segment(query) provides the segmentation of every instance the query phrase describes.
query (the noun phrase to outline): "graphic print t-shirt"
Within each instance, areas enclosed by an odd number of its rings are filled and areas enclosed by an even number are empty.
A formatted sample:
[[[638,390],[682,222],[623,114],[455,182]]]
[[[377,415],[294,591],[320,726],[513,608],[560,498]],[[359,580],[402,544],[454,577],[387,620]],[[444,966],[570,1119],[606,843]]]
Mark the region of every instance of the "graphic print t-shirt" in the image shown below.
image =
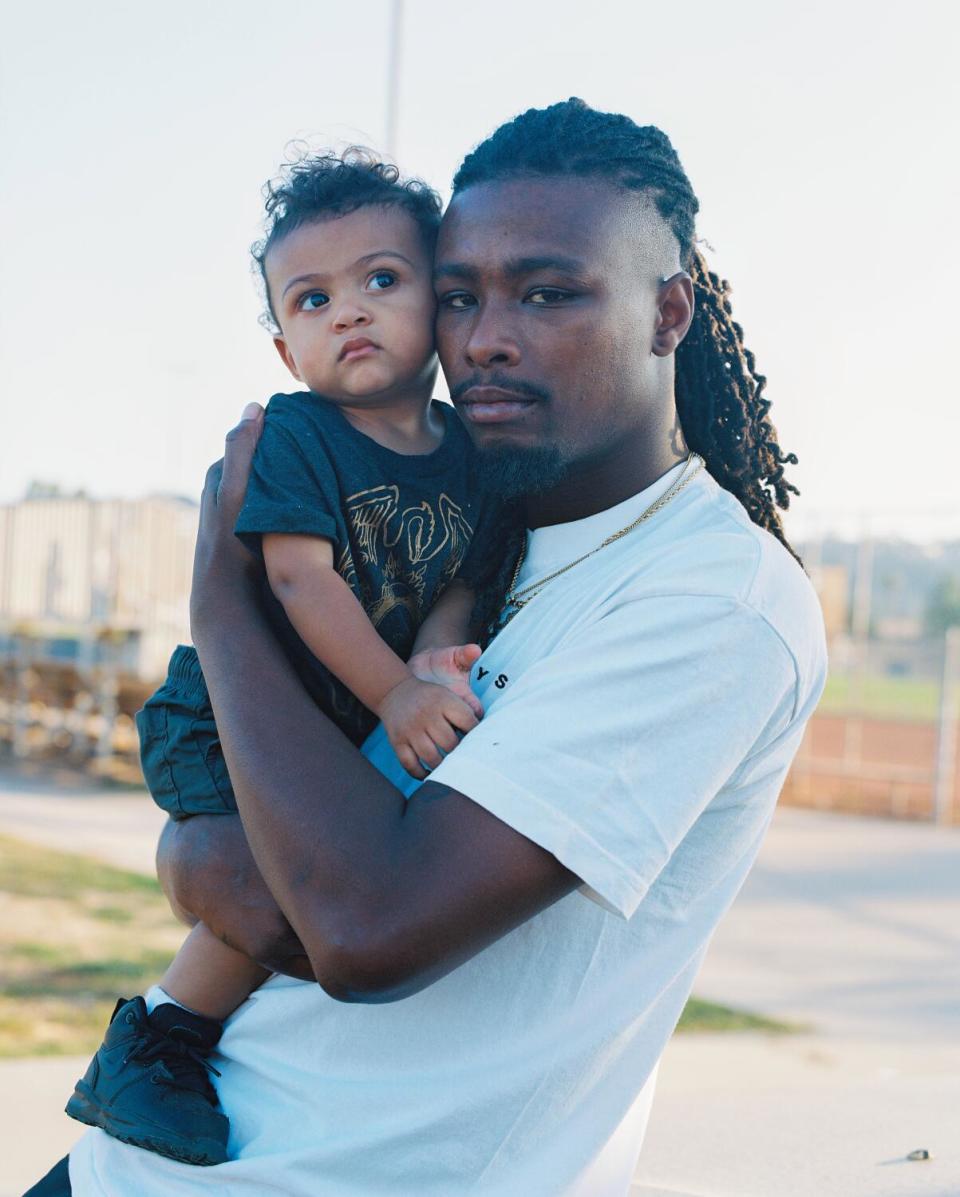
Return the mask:
[[[254,551],[260,552],[262,534],[277,533],[324,537],[332,541],[335,567],[352,588],[380,636],[405,661],[423,619],[462,565],[483,507],[475,479],[474,453],[467,433],[451,407],[434,402],[434,410],[445,423],[444,441],[428,455],[403,455],[386,448],[354,429],[333,403],[308,392],[272,396],[235,533]],[[313,699],[355,743],[361,743],[377,720],[310,652],[268,588],[264,598],[271,623]]]

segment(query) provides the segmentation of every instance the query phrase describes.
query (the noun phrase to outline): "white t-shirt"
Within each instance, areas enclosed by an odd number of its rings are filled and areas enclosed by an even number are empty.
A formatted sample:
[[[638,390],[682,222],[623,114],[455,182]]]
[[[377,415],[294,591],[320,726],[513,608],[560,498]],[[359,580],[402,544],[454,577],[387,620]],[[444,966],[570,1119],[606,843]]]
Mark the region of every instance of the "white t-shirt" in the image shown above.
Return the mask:
[[[775,539],[752,524],[738,502],[703,473],[648,522],[553,581],[493,640],[473,672],[486,717],[433,774],[554,854],[585,884],[422,992],[388,1004],[339,1004],[314,985],[276,976],[230,1019],[221,1044],[219,1092],[232,1124],[231,1163],[204,1169],[175,1164],[91,1131],[73,1151],[70,1172],[77,1197],[172,1197],[215,1189],[225,1197],[457,1197],[461,1193],[514,1197],[625,1197],[642,1139],[655,1066],[682,1010],[713,929],[739,889],[758,849],[788,767],[824,683],[826,662],[821,615],[808,578]],[[642,493],[591,518],[532,532],[522,582],[534,581],[597,545],[648,506],[677,476],[675,470]],[[379,730],[364,749],[387,774],[413,791]]]

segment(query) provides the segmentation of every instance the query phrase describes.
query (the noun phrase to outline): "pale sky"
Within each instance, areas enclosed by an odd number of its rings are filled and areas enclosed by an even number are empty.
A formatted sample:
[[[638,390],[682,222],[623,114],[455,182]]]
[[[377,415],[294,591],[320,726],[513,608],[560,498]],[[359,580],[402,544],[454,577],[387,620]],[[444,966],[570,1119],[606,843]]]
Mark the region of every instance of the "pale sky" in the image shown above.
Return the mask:
[[[854,528],[865,511],[872,527],[926,537],[960,534],[960,488],[953,450],[960,437],[955,361],[960,173],[957,163],[957,10],[951,3],[689,1],[681,4],[406,0],[397,153],[401,167],[445,191],[462,155],[505,118],[571,95],[663,128],[672,138],[702,203],[698,230],[714,249],[712,262],[734,285],[734,308],[768,383],[782,444],[802,457],[794,476],[804,493],[789,524],[795,535],[827,527]],[[0,277],[0,501],[16,498],[34,478],[113,497],[168,491],[195,495],[245,402],[293,387],[258,320],[259,302],[247,265],[262,213],[260,190],[296,137],[318,147],[356,141],[382,148],[386,134],[388,0],[346,5],[322,0],[288,0],[280,7],[243,0],[165,0],[161,3],[2,0],[0,63],[0,216],[4,239]]]

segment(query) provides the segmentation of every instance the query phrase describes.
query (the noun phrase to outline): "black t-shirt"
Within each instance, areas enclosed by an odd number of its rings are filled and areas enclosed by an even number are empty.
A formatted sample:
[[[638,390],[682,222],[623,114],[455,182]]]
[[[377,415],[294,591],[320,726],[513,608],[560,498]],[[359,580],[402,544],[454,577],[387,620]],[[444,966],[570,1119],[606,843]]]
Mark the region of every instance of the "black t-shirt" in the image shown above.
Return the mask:
[[[332,541],[335,567],[351,587],[383,640],[406,661],[421,623],[449,582],[460,572],[484,506],[475,478],[475,454],[465,429],[451,406],[434,402],[434,410],[445,423],[445,439],[433,453],[413,456],[396,453],[354,429],[334,404],[308,391],[271,397],[235,533],[258,554],[263,533],[288,533],[323,537]],[[363,741],[377,719],[315,658],[299,637],[269,587],[264,598],[270,622],[312,697],[356,744]],[[471,554],[471,566],[484,554],[478,543]]]

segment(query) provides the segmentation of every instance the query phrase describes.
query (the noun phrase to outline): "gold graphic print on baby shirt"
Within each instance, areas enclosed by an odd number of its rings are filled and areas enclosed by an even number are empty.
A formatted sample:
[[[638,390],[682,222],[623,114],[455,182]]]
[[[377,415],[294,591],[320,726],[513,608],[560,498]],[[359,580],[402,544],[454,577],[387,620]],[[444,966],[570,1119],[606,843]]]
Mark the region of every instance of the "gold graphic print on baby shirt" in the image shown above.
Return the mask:
[[[437,593],[455,576],[465,556],[473,531],[461,507],[445,493],[439,493],[435,508],[427,501],[401,509],[397,485],[380,485],[349,496],[343,504],[350,530],[350,543],[345,545],[337,561],[338,571],[359,596],[371,621],[377,628],[398,607],[406,610],[414,628],[418,627],[426,613],[423,609],[428,567],[440,554],[444,555]],[[361,568],[359,572],[353,554],[354,548],[359,555]],[[378,591],[369,584],[374,578],[379,585]]]

